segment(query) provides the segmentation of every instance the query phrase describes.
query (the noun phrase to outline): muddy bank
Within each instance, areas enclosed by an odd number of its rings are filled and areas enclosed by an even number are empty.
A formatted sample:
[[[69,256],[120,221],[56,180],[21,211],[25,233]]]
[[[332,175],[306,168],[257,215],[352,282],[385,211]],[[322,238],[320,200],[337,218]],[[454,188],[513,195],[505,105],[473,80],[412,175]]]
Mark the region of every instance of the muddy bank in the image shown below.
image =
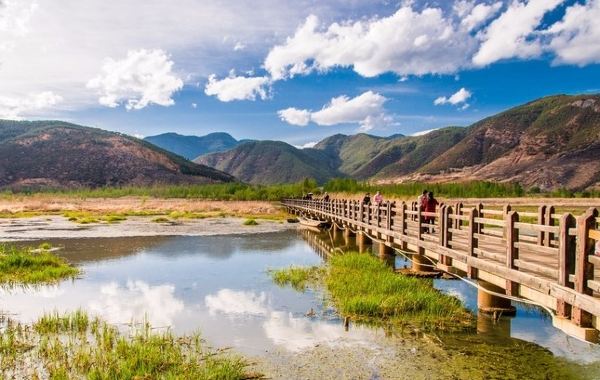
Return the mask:
[[[258,225],[247,226],[243,224],[246,219],[232,217],[196,219],[182,219],[175,222],[161,223],[153,222],[151,217],[130,217],[119,223],[93,223],[84,225],[73,222],[62,216],[45,216],[28,218],[0,219],[0,241],[10,241],[71,238],[103,238],[157,236],[202,236],[275,232],[295,228],[295,225],[280,221],[258,220]]]

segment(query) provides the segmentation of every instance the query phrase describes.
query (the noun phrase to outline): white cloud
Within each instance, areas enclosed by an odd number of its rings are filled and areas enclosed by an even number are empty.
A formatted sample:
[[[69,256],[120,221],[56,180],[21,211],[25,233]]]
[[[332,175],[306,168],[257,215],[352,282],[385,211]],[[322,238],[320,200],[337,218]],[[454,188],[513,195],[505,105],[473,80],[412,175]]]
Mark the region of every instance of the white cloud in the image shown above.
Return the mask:
[[[346,123],[356,123],[360,125],[360,131],[367,131],[372,129],[377,126],[388,125],[393,122],[392,117],[385,114],[384,104],[387,99],[383,96],[377,93],[371,91],[367,91],[362,94],[354,98],[350,98],[344,95],[334,98],[319,111],[313,112],[292,108],[285,109],[278,112],[280,118],[290,124],[304,126],[310,121],[319,125],[328,126]]]
[[[281,120],[286,122],[289,124],[299,126],[305,126],[309,124],[311,117],[311,112],[307,110],[298,109],[291,107],[286,109],[278,111],[278,114]]]
[[[423,136],[429,134],[429,133],[439,129],[440,128],[435,128],[431,129],[425,130],[417,132],[416,132],[410,135],[413,136]]]
[[[197,108],[197,103],[191,103],[191,107],[195,109]]]
[[[434,100],[434,105],[440,105],[449,104],[456,105],[462,103],[466,103],[467,100],[472,96],[471,92],[467,90],[463,87],[455,93],[449,97],[443,96],[439,97]],[[467,107],[463,108],[464,109]]]
[[[319,142],[315,141],[310,141],[312,142],[308,142],[302,145],[294,145],[296,148],[301,149],[312,148]]]
[[[317,16],[309,16],[303,25],[284,44],[273,47],[266,58],[264,64],[265,69],[271,74],[274,80],[278,80],[313,71],[323,71],[336,67],[351,67],[362,76],[371,77],[387,72],[393,72],[399,75],[421,75],[435,73],[441,74],[452,73],[468,64],[468,58],[476,47],[474,38],[463,28],[458,28],[451,17],[445,17],[441,9],[428,7],[419,12],[414,10],[411,5],[404,5],[391,16],[361,21],[332,24],[322,31]]]
[[[266,306],[267,297],[264,292],[258,293],[246,291],[238,291],[230,289],[221,289],[215,294],[205,296],[205,304],[208,309],[210,314],[214,315],[220,313],[232,316],[249,315],[255,315],[262,316],[267,314],[269,310]]]
[[[543,50],[540,40],[532,36],[532,34],[546,13],[556,7],[563,0],[531,0],[526,3],[519,1],[514,1],[508,6],[507,10],[491,23],[481,34],[482,43],[472,60],[475,65],[484,66],[500,60],[515,57],[525,59],[539,56]]]
[[[34,116],[36,111],[46,110],[54,106],[62,101],[62,97],[50,91],[46,91],[41,93],[29,94],[24,97],[18,97],[0,96],[0,118],[18,120],[25,116]]]
[[[17,36],[17,37],[26,35],[29,31],[29,23],[32,16],[39,6],[37,2],[31,2],[11,0],[5,0],[0,2],[0,36],[7,35]]]
[[[234,51],[238,51],[243,50],[246,48],[246,45],[241,42],[237,42],[234,46],[233,49]]]
[[[502,6],[502,2],[498,2],[491,4],[487,4],[483,3],[473,6],[469,14],[462,19],[461,24],[470,31],[475,29],[484,23],[488,20],[500,10]]]
[[[553,36],[549,47],[557,56],[555,60],[556,63],[572,64],[583,65],[600,62],[600,0],[590,0],[586,5],[576,4],[568,8],[565,13],[563,19],[550,27],[547,32]]]
[[[115,60],[111,58],[106,59],[102,68],[102,74],[90,80],[87,84],[89,88],[98,90],[101,95],[98,103],[110,107],[116,107],[125,100],[127,109],[141,109],[153,103],[163,106],[169,106],[174,104],[172,97],[173,93],[181,89],[184,82],[172,72],[173,63],[165,52],[159,49],[153,50],[139,49],[141,50],[129,50],[125,59]]]
[[[263,100],[268,98],[269,84],[269,78],[265,77],[254,77],[230,76],[220,80],[214,75],[210,75],[205,88],[205,94],[211,96],[216,96],[220,101],[227,102],[235,100],[254,100],[258,97]]]

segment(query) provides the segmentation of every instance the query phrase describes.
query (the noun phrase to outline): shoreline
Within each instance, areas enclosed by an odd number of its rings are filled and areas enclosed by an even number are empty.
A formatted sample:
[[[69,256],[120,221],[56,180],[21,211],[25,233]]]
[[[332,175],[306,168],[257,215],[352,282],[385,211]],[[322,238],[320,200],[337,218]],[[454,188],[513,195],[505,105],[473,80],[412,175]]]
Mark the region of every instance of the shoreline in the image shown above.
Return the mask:
[[[0,219],[0,242],[11,242],[54,239],[99,238],[171,236],[206,236],[252,234],[284,231],[297,228],[295,225],[281,221],[266,220],[258,218],[258,225],[243,225],[245,218],[233,217],[220,217],[196,219],[181,219],[175,222],[165,223],[152,222],[152,217],[129,217],[125,220],[118,223],[99,223],[81,224],[68,220],[65,216],[49,215],[24,218],[14,218]]]

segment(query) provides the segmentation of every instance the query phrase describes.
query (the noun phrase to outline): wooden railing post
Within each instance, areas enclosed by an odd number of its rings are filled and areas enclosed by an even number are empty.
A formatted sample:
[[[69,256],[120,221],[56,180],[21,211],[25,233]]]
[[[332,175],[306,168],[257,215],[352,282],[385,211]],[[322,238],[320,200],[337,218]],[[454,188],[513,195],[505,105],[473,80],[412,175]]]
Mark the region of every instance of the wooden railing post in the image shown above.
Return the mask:
[[[545,219],[546,225],[550,226],[554,226],[555,222],[554,223],[554,218],[551,216],[555,213],[555,209],[554,206],[548,206],[546,209],[546,214]],[[555,238],[554,234],[550,232],[547,232],[546,235],[545,245],[548,247],[552,247],[552,242]]]
[[[393,205],[392,202],[388,201],[387,200],[386,209],[386,229],[389,231],[393,230],[392,229],[392,209]]]
[[[407,235],[407,206],[406,202],[403,201],[401,205],[401,226],[400,230],[403,237]],[[401,245],[402,250],[406,251],[407,249],[407,241],[403,238]]]
[[[477,208],[472,208],[469,213],[468,228],[468,236],[467,240],[468,246],[468,255],[472,257],[476,257],[475,249],[478,247],[478,240],[475,235],[480,229],[479,223],[475,223],[475,218],[479,217],[479,212]],[[473,279],[477,279],[477,270],[470,265],[467,265],[467,274],[469,278]]]
[[[517,269],[515,262],[519,257],[519,250],[515,245],[519,240],[519,233],[517,229],[515,229],[515,223],[519,221],[518,213],[514,211],[510,211],[506,216],[505,230],[507,246],[506,251],[507,252],[506,263],[507,267],[511,269]],[[508,280],[506,282],[506,291],[508,295],[515,296],[518,294],[518,283]]]
[[[598,210],[594,208],[589,208],[586,213],[577,217],[577,224],[575,274],[575,281],[574,285],[575,291],[583,294],[592,295],[592,291],[587,285],[587,281],[594,278],[593,265],[588,260],[588,256],[593,253],[594,246],[592,241],[589,237],[589,231],[594,229],[598,215]],[[592,315],[579,308],[572,306],[572,319],[575,324],[582,327],[587,327],[591,326],[592,320]]]
[[[547,206],[543,205],[538,207],[538,217],[537,224],[541,225],[545,225],[546,209],[546,207]],[[543,231],[539,231],[537,235],[537,244],[540,245],[544,245],[544,240],[545,232]]]
[[[559,243],[558,284],[567,287],[573,287],[569,280],[569,275],[574,272],[575,258],[576,252],[575,237],[569,235],[569,229],[576,227],[576,221],[572,214],[568,213],[561,216],[559,223]],[[557,299],[557,316],[568,318],[571,316],[571,305],[567,303],[562,299]]]

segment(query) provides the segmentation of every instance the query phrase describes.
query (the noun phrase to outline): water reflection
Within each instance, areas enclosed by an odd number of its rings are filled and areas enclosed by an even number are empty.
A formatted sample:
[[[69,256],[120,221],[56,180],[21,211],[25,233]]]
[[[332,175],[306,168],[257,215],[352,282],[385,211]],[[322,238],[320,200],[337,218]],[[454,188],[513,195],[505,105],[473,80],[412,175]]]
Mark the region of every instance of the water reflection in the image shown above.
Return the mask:
[[[343,345],[371,345],[378,332],[363,327],[344,331],[343,324],[331,310],[324,307],[322,297],[312,292],[301,293],[274,285],[266,272],[267,268],[284,267],[291,265],[315,265],[323,262],[295,231],[259,235],[98,239],[70,239],[50,241],[53,245],[63,247],[60,254],[80,265],[84,273],[81,279],[30,289],[0,289],[0,304],[3,311],[13,314],[22,321],[31,322],[44,313],[53,311],[66,312],[81,308],[114,324],[148,321],[155,327],[169,327],[177,333],[201,332],[204,338],[216,346],[234,347],[243,353],[258,354],[278,349],[294,352],[320,344]],[[309,318],[304,315],[311,309],[315,311],[315,317]]]

